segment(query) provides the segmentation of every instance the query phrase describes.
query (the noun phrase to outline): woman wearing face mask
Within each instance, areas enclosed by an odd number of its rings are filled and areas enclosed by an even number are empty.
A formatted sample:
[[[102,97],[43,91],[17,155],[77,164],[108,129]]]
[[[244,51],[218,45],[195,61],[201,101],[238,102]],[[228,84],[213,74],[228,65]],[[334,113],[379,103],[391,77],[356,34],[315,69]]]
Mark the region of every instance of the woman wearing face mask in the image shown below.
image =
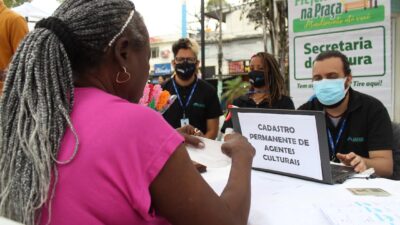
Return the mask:
[[[233,101],[233,105],[237,107],[256,108],[290,109],[294,109],[294,104],[290,97],[284,95],[285,91],[284,86],[284,79],[279,69],[278,61],[270,54],[264,52],[260,52],[251,57],[250,63],[250,68],[249,79],[251,86],[249,92],[245,95],[243,95]],[[232,122],[229,114],[221,129],[222,132],[225,133],[226,128],[232,128]]]
[[[163,84],[163,89],[167,90],[172,94],[177,94],[177,99],[163,115],[170,125],[176,128],[189,124],[197,128],[208,138],[215,139],[218,133],[219,121],[219,117],[222,113],[219,100],[215,88],[206,82],[197,78],[197,73],[199,65],[199,61],[197,58],[199,46],[193,39],[183,38],[173,44],[172,50],[174,54],[174,59],[172,63],[175,69],[175,72],[172,78]]]

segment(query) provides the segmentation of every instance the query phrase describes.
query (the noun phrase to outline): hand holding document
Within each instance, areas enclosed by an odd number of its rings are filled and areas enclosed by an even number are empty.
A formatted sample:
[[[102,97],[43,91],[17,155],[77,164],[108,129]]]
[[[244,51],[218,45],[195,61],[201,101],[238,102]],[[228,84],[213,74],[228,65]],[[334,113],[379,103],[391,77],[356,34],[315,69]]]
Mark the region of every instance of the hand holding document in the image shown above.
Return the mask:
[[[187,145],[186,147],[188,151],[189,155],[191,159],[192,160],[202,164],[208,167],[209,168],[218,168],[227,166],[231,164],[231,159],[226,155],[222,152],[221,147],[223,143],[224,142],[209,139],[201,137],[197,137],[203,142],[205,147],[201,149],[199,149],[190,145]]]

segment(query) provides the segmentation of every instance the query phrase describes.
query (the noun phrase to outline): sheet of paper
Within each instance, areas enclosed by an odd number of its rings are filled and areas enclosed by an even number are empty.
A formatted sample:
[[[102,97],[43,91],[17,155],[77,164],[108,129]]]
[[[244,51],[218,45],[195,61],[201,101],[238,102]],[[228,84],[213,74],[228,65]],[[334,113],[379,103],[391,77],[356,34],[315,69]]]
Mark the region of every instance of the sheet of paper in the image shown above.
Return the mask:
[[[206,146],[202,149],[199,149],[194,147],[190,145],[187,145],[186,147],[188,151],[189,155],[192,160],[202,164],[210,168],[218,168],[227,166],[231,164],[231,159],[223,153],[222,154],[221,146],[223,142],[213,140],[205,138],[200,138]]]
[[[382,224],[393,225],[400,224],[400,200],[389,198],[369,200],[372,199],[370,198],[367,200],[360,200],[347,202],[343,202],[321,203],[319,206],[321,210],[331,223],[335,225],[384,225]]]

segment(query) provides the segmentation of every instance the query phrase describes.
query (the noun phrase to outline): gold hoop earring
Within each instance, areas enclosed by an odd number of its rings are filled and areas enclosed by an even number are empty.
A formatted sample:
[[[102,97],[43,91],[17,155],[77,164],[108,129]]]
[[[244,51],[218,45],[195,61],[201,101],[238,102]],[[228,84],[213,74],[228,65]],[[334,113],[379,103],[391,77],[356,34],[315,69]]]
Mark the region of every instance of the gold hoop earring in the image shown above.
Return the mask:
[[[123,74],[125,74],[129,76],[125,79],[121,80],[120,77],[121,73],[119,72],[117,73],[116,82],[116,83],[121,84],[126,82],[130,80],[131,79],[131,75],[128,71],[127,73],[126,67],[122,66],[124,67],[122,67],[124,71]]]

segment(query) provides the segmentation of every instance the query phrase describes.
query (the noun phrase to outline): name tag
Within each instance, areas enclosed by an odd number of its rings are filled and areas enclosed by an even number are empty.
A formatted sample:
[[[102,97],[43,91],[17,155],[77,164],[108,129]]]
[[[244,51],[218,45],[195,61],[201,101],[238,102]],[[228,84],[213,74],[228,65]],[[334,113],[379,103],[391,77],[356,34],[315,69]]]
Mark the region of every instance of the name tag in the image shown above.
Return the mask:
[[[182,127],[188,125],[189,125],[189,119],[187,118],[183,118],[180,120],[181,126]]]

